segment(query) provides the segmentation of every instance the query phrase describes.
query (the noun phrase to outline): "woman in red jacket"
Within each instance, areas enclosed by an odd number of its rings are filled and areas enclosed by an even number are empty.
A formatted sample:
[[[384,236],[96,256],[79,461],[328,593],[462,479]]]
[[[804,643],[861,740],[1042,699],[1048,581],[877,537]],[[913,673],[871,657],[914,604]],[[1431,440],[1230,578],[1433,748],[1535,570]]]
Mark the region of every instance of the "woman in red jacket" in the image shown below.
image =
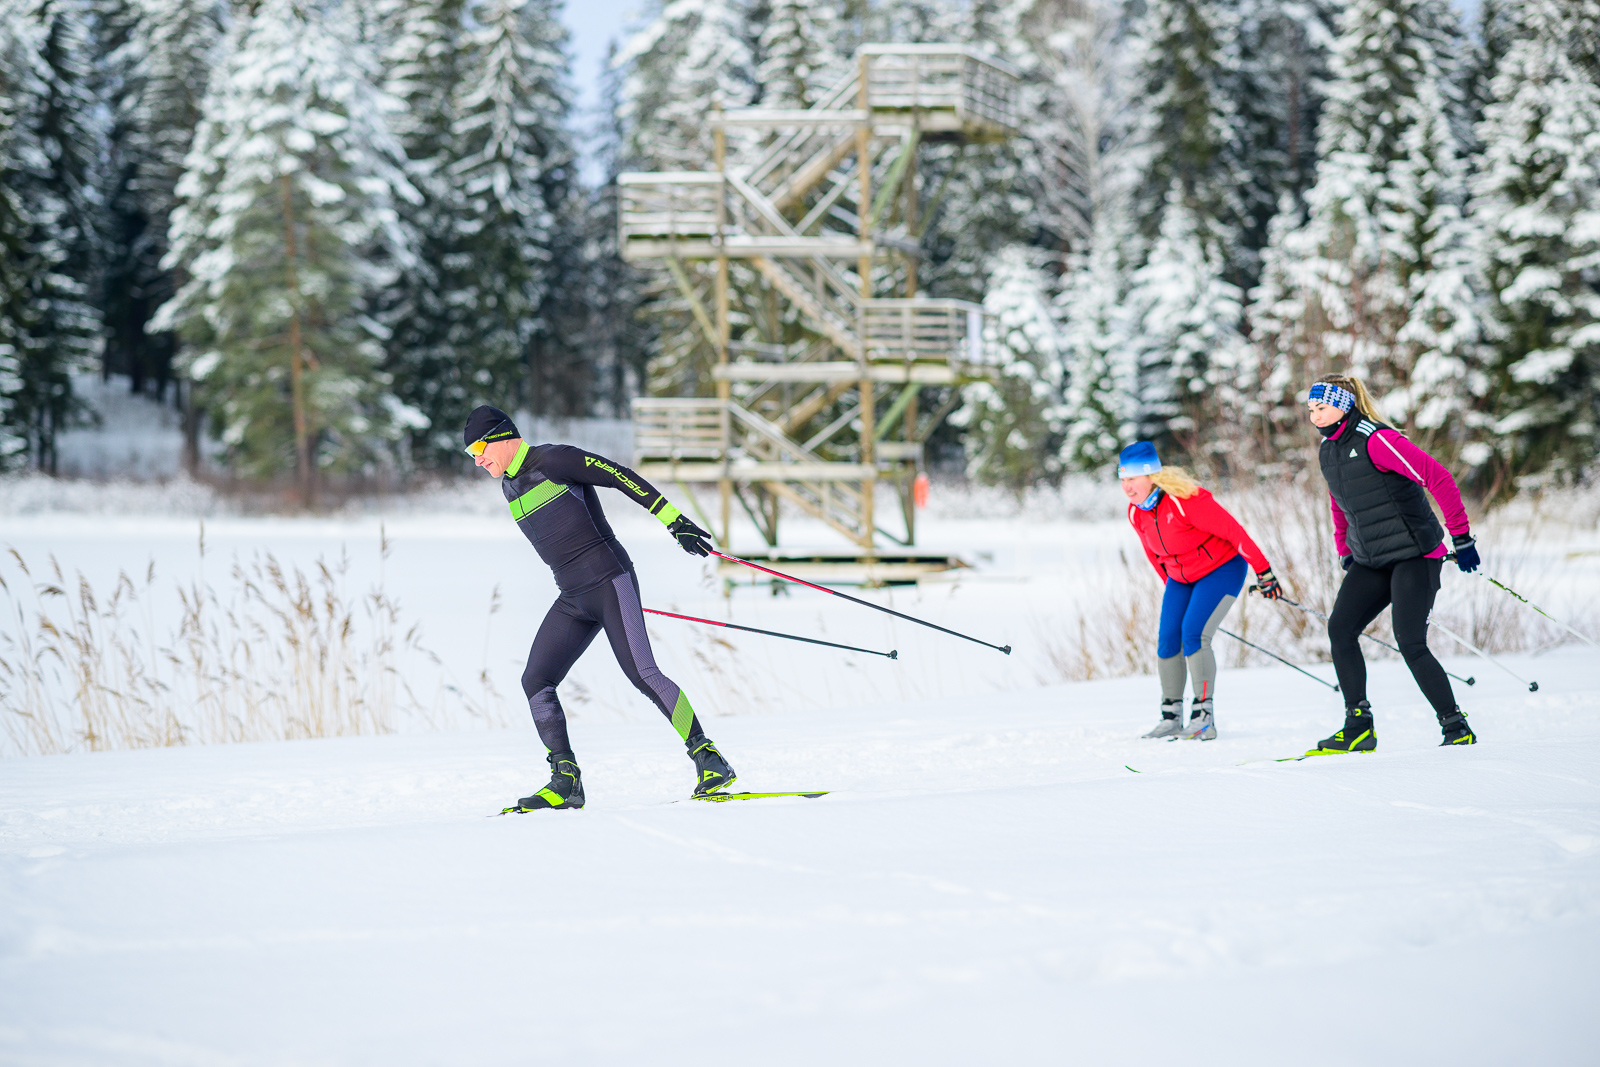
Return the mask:
[[[1240,524],[1181,468],[1161,466],[1154,444],[1140,441],[1121,451],[1118,474],[1129,503],[1128,516],[1151,563],[1165,583],[1158,635],[1158,671],[1162,687],[1161,721],[1145,737],[1181,737],[1207,740],[1216,738],[1213,710],[1216,664],[1210,641],[1241,591],[1248,563],[1256,571],[1259,589],[1268,600],[1284,595],[1265,557]],[[1185,727],[1181,714],[1186,672],[1193,691],[1190,720]]]

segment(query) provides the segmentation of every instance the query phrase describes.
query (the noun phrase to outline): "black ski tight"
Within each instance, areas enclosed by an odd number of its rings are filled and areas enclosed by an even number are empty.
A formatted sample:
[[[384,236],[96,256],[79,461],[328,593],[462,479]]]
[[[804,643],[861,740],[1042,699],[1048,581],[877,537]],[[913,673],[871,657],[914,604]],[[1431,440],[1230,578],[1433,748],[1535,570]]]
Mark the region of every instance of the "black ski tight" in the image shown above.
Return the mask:
[[[1393,605],[1391,620],[1396,642],[1418,686],[1440,717],[1452,713],[1456,706],[1448,677],[1427,646],[1427,621],[1439,589],[1443,560],[1417,557],[1380,568],[1370,568],[1353,562],[1341,585],[1328,624],[1332,659],[1347,706],[1353,707],[1366,699],[1366,669],[1358,636],[1388,606]]]
[[[550,608],[532,644],[522,682],[540,738],[552,752],[572,752],[563,711],[555,690],[603,627],[621,668],[636,688],[657,705],[683,739],[701,731],[690,702],[674,682],[657,669],[647,635],[635,575],[624,572],[585,592],[561,595]]]

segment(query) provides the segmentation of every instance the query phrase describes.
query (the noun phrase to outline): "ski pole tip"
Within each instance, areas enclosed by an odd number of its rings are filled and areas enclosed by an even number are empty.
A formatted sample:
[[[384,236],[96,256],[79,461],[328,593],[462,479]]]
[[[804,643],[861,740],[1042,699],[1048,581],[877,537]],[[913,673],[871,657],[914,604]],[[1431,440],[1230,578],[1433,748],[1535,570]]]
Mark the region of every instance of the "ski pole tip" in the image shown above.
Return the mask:
[[[1011,653],[1012,649],[1010,645],[1006,645],[1001,648],[1001,651],[1005,654],[1009,656]]]
[[[1539,688],[1539,684],[1535,681],[1529,683],[1529,692],[1537,692]]]
[[[1465,680],[1465,684],[1471,686],[1475,685],[1475,676],[1468,676]]]
[[[887,658],[894,660],[898,660],[898,655],[897,650],[890,650],[887,654]]]

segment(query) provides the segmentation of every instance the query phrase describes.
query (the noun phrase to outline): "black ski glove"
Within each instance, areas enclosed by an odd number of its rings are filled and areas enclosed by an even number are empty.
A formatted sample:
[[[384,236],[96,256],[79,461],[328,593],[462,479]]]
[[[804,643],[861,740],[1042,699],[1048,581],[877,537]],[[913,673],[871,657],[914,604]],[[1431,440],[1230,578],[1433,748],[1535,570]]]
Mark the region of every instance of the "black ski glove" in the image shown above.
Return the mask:
[[[667,526],[668,531],[673,535],[685,552],[700,557],[707,557],[711,552],[710,534],[696,525],[686,516],[680,515]]]
[[[1256,573],[1258,590],[1265,600],[1274,600],[1282,598],[1284,594],[1282,587],[1269,567]]]
[[[1353,556],[1349,555],[1340,557],[1340,563],[1343,570],[1347,572],[1350,570],[1353,564]]]
[[[1481,562],[1480,555],[1475,546],[1475,540],[1469,532],[1452,536],[1452,544],[1457,565],[1462,572],[1473,572],[1479,567]]]

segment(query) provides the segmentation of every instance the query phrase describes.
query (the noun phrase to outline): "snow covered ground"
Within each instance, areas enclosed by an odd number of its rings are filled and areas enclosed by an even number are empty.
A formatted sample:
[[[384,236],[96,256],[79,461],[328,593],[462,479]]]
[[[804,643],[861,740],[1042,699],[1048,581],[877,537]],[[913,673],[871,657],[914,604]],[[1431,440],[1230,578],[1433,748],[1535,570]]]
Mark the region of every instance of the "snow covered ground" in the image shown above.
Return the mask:
[[[1155,683],[1145,676],[1065,684],[1044,646],[1077,610],[1114,590],[1131,537],[1114,514],[932,516],[923,543],[963,549],[982,566],[949,583],[863,594],[1018,650],[1010,658],[805,591],[738,590],[731,601],[646,518],[611,509],[643,575],[646,604],[901,651],[896,663],[665,622],[652,625],[664,669],[684,684],[748,789],[830,789],[824,798],[707,805],[686,801],[691,769],[669,727],[621,679],[602,641],[578,665],[568,699],[590,802],[584,811],[485,817],[544,782],[542,749],[518,704],[519,661],[553,589],[487,486],[447,514],[409,512],[340,519],[210,519],[203,565],[193,516],[135,515],[0,517],[0,541],[35,561],[51,554],[104,588],[119,571],[222,575],[231,556],[269,550],[302,565],[348,551],[352,589],[376,580],[379,521],[395,545],[381,576],[457,682],[487,667],[509,726],[362,737],[0,759],[0,1064],[142,1064],[815,1063],[1589,1064],[1600,1036],[1600,677],[1588,647],[1506,657],[1537,693],[1480,661],[1448,656],[1446,668],[1478,681],[1457,691],[1485,743],[1441,751],[1430,712],[1396,660],[1373,662],[1379,752],[1277,764],[1338,726],[1338,697],[1285,667],[1224,668],[1215,743],[1139,741],[1154,718]],[[1595,587],[1593,528],[1543,541],[1555,579],[1535,591],[1553,599]],[[1454,575],[1441,602],[1474,588]]]
[[[664,722],[592,722],[579,730],[590,802],[584,811],[484,818],[538,783],[541,752],[531,729],[153,750],[8,761],[0,783],[0,1062],[23,1064],[753,1063],[1016,1063],[1592,1064],[1600,1031],[1600,707],[1591,657],[1568,651],[1514,665],[1540,673],[1540,693],[1485,678],[1474,695],[1481,746],[1443,751],[1401,668],[1385,663],[1373,678],[1385,708],[1376,755],[1245,763],[1298,751],[1336,724],[1325,708],[1308,708],[1288,670],[1230,671],[1221,739],[1210,743],[1141,741],[1151,681],[1139,678],[1040,688],[1002,700],[913,702],[717,720],[714,731],[750,788],[830,788],[826,798],[705,805],[685,801],[690,769]]]

